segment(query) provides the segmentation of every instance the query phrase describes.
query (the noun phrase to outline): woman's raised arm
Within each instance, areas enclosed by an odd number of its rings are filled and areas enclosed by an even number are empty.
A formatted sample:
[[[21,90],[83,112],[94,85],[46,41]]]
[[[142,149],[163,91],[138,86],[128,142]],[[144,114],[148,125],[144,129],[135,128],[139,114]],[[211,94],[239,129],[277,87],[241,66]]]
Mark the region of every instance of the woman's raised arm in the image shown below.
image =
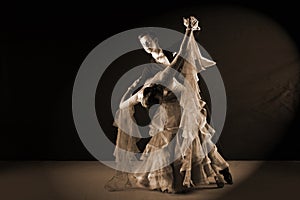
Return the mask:
[[[162,84],[167,87],[170,85],[176,73],[180,72],[183,66],[186,61],[183,57],[184,53],[183,51],[186,51],[187,47],[192,36],[192,31],[199,30],[201,29],[198,26],[198,21],[195,17],[191,16],[190,18],[186,19],[184,17],[184,24],[186,27],[186,31],[183,39],[178,53],[174,59],[169,66],[159,73],[158,73],[152,78],[151,82],[153,83]]]

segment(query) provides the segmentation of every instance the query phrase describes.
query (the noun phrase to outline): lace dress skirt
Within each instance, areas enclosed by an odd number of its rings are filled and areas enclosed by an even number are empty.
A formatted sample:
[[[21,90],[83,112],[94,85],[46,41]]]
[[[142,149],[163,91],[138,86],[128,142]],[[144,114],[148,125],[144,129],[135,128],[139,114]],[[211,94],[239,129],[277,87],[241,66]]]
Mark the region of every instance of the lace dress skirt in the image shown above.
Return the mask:
[[[144,168],[146,165],[148,172],[134,175],[143,186],[152,190],[158,190],[172,193],[181,192],[191,187],[196,187],[200,185],[209,183],[208,177],[215,175],[215,172],[211,165],[211,161],[208,156],[203,155],[203,152],[201,144],[201,136],[200,129],[198,136],[192,141],[191,145],[187,148],[185,156],[173,157],[176,156],[177,142],[175,141],[180,135],[179,126],[181,118],[181,108],[178,101],[174,101],[166,100],[161,105],[165,111],[165,115],[164,130],[156,133],[147,144],[142,156],[141,159],[145,161]],[[208,133],[214,129],[207,123],[203,126],[202,130]],[[157,151],[162,150],[158,157],[154,152]],[[164,167],[154,170],[158,165]],[[227,164],[223,159],[219,162]],[[204,109],[202,114],[206,114],[205,109]]]

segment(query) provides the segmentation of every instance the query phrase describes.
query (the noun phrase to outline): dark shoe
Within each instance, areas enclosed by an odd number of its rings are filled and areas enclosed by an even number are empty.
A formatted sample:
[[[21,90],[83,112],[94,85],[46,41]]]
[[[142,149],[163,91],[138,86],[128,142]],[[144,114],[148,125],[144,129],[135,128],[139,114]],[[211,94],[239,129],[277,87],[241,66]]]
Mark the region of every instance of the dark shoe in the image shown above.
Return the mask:
[[[228,167],[224,169],[219,171],[219,173],[223,175],[225,180],[228,184],[233,184],[233,181],[231,173],[229,172],[229,168]]]
[[[225,184],[223,177],[219,174],[218,174],[214,177],[218,188],[223,188]]]
[[[176,190],[175,192],[175,190],[170,193],[179,194],[185,194],[193,191],[193,188],[191,187],[187,188],[189,187],[182,187],[184,188],[180,190]]]

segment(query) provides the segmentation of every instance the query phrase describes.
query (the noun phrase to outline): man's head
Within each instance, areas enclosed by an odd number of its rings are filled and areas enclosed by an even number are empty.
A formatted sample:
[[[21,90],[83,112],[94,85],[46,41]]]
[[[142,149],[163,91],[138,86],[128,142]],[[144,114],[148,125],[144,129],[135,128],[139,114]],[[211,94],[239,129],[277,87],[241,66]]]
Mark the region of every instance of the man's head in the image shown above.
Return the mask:
[[[160,48],[158,44],[158,40],[156,36],[154,34],[150,33],[145,33],[138,36],[140,42],[147,53],[151,53],[156,51]]]

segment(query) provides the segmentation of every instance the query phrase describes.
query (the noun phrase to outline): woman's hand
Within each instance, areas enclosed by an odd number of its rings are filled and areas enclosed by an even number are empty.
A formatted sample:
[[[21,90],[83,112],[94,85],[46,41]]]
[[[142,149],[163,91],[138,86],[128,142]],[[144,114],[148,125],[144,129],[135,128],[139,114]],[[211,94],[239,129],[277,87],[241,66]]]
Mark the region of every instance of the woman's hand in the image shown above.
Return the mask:
[[[199,22],[198,21],[194,16],[190,16],[190,25],[193,31],[194,30],[200,30],[200,27],[198,25]]]
[[[198,21],[194,16],[190,16],[189,18],[183,18],[184,22],[184,24],[188,29],[192,29],[193,31],[196,30],[200,30],[200,27],[198,26],[199,22]]]

